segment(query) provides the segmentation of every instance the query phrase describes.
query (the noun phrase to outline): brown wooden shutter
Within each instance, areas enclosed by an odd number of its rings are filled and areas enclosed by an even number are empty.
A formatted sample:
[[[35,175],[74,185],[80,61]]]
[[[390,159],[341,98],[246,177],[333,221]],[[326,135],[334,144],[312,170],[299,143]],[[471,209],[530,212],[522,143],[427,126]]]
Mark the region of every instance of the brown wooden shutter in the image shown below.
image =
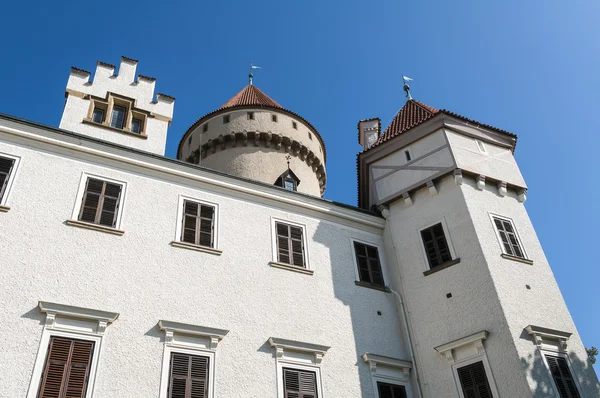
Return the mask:
[[[441,222],[431,227],[421,231],[421,235],[430,267],[433,268],[451,260],[450,250],[446,240]]]
[[[115,227],[118,214],[118,209],[122,187],[121,185],[106,182],[98,179],[88,178],[85,190],[83,197],[79,220],[92,223],[111,227]]]
[[[303,229],[300,227],[290,226],[290,236],[292,251],[292,260],[291,264],[298,266],[305,267],[304,249],[303,234]]]
[[[209,358],[207,357],[177,353],[172,353],[171,358],[171,365],[168,398],[203,398],[207,397],[208,391],[208,374]]]
[[[377,382],[378,392],[379,398],[407,398],[406,391],[405,387],[400,385],[388,384],[390,383]]]
[[[289,230],[289,226],[285,224],[281,223],[276,223],[277,246],[278,254],[278,261],[282,263],[291,264],[290,255]]]
[[[493,398],[489,385],[483,364],[481,361],[459,368],[457,371],[461,385],[462,390],[465,398]]]
[[[204,205],[194,202],[185,200],[184,205],[181,241],[208,247],[214,247],[214,230],[215,208],[212,206]]]
[[[92,357],[94,346],[94,342],[57,337],[52,337],[50,340],[46,362],[43,373],[38,398],[84,398],[86,393]]]
[[[5,193],[9,178],[15,161],[11,159],[0,157],[0,200],[2,199]]]
[[[289,369],[283,368],[283,374],[284,380],[285,398],[317,398],[316,376],[314,372],[294,370],[295,369]]]
[[[377,247],[364,244],[358,242],[354,242],[354,246],[359,272],[360,281],[369,283],[380,286],[384,286],[384,284],[379,256]]]
[[[560,398],[580,398],[579,394],[565,358],[561,357],[546,355],[546,357],[550,370],[559,394]]]

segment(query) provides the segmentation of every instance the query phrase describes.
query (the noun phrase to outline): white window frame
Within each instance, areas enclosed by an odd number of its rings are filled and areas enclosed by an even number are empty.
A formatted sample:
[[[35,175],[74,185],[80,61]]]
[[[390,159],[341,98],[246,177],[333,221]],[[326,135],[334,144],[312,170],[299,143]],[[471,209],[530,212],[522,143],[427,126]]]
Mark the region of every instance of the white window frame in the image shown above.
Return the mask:
[[[178,204],[176,229],[175,234],[175,238],[174,242],[185,243],[183,244],[197,246],[200,248],[204,248],[208,249],[219,250],[219,219],[219,205],[216,203],[183,195],[179,195]],[[198,245],[194,245],[187,242],[182,242],[182,236],[183,210],[184,201],[190,201],[201,205],[210,206],[214,208],[214,227],[213,246],[212,248]]]
[[[305,224],[302,224],[288,220],[283,219],[274,217],[271,217],[272,257],[272,263],[283,264],[279,262],[277,248],[277,235],[276,224],[277,222],[293,226],[302,228],[305,262],[305,267],[303,268],[298,266],[287,264],[291,267],[313,271],[310,265],[309,257],[310,259],[307,235],[307,228]]]
[[[555,351],[547,348],[543,348],[539,347],[539,351],[541,356],[549,378],[557,397],[560,397],[560,394],[558,390],[548,363],[547,360],[546,355],[554,356],[564,358],[570,373],[571,377],[574,382],[580,396],[584,396],[578,379],[573,371],[572,365],[569,356],[565,352],[561,351]]]
[[[425,271],[435,269],[430,267],[421,232],[422,231],[431,227],[439,223],[441,223],[449,250],[450,251],[451,259],[450,261],[456,260],[458,258],[455,253],[452,240],[444,217],[436,221],[430,223],[424,226],[417,229],[417,232],[423,260],[424,262],[424,267]]]
[[[529,257],[526,251],[521,238],[513,220],[511,218],[494,213],[489,212],[489,217],[500,247],[503,254],[508,256],[520,258],[511,254],[507,253],[501,238],[500,234],[496,225],[495,226],[494,218],[498,218],[502,220],[510,222],[518,242],[520,248],[523,254],[523,259],[529,260]]]
[[[127,190],[127,184],[125,181],[117,180],[93,174],[85,172],[81,176],[75,204],[71,218],[72,221],[80,222],[91,225],[98,225],[96,224],[80,221],[79,221],[79,217],[86,186],[89,178],[100,180],[115,184],[121,185],[121,194],[119,199],[117,219],[114,227],[104,226],[100,225],[99,227],[109,229],[122,230],[122,220],[125,209],[125,201]]]
[[[52,337],[61,337],[94,342],[94,345],[85,398],[93,397],[96,376],[104,333],[107,326],[118,318],[120,314],[47,302],[38,302],[39,311],[46,313],[44,326],[36,358],[28,391],[27,398],[36,398],[38,394],[44,369],[46,363],[49,344]]]
[[[411,362],[369,353],[365,353],[360,357],[369,364],[374,394],[376,398],[379,398],[379,392],[377,384],[379,382],[388,384],[404,386],[408,397],[413,397],[410,379],[410,372],[413,366]]]
[[[159,398],[167,398],[169,383],[171,357],[173,353],[180,353],[190,355],[209,357],[208,379],[207,381],[208,387],[208,393],[206,398],[214,398],[215,394],[214,390],[214,386],[216,363],[216,351],[218,344],[225,336],[229,331],[227,330],[191,325],[168,321],[160,320],[158,324],[159,328],[165,332],[165,339],[161,372],[161,380],[160,385]]]
[[[0,157],[10,159],[14,161],[10,174],[9,174],[4,193],[2,197],[0,197],[0,206],[8,207],[8,199],[10,195],[11,189],[16,177],[21,158],[19,156],[11,155],[6,153],[0,152]]]
[[[358,238],[350,237],[349,241],[350,241],[351,250],[354,267],[355,275],[355,281],[360,283],[360,274],[358,269],[358,265],[356,257],[356,253],[354,245],[354,242],[371,246],[376,247],[378,251],[381,270],[384,284],[384,287],[387,286],[386,282],[388,278],[384,271],[384,256],[382,255],[383,251],[383,246],[379,243],[375,243],[371,241],[366,241]],[[367,283],[366,281],[362,283]]]
[[[317,398],[323,398],[322,378],[320,365],[324,355],[330,347],[271,337],[267,340],[271,346],[275,348],[277,384],[277,398],[285,398],[285,389],[283,377],[283,369],[286,368],[304,371],[314,372],[315,376],[317,393]]]
[[[460,398],[465,398],[463,392],[462,386],[458,374],[458,369],[472,364],[478,362],[482,362],[486,373],[486,377],[492,394],[495,398],[500,396],[497,390],[495,381],[492,374],[488,359],[485,353],[484,354],[466,359],[462,361],[455,363],[451,366],[453,374]]]

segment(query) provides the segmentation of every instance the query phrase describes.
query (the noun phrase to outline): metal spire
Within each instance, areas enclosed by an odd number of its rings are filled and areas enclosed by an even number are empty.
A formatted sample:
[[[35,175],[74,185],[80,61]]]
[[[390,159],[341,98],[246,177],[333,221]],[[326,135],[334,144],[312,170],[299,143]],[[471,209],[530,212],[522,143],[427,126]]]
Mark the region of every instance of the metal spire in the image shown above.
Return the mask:
[[[288,167],[288,171],[290,168],[290,163],[291,157],[288,153],[285,158],[286,158]]]
[[[410,92],[410,87],[408,83],[408,81],[412,81],[414,79],[402,75],[403,83],[404,81],[403,90],[404,90],[406,94],[407,100],[411,100],[413,99]]]
[[[262,68],[260,66],[256,66],[252,64],[252,61],[250,61],[250,71],[248,76],[249,78],[249,84],[252,85],[253,85],[253,72],[252,74],[253,69],[258,69]]]

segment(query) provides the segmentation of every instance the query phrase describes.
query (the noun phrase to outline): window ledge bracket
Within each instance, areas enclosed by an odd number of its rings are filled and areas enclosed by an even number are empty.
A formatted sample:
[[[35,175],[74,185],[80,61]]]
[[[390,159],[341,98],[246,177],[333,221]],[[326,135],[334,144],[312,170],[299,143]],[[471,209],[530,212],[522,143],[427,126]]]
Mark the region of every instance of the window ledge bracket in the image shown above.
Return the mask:
[[[292,265],[273,261],[272,261],[268,264],[273,267],[287,270],[305,274],[312,275],[314,274],[314,270],[307,269],[302,267]]]
[[[186,249],[191,250],[207,253],[215,255],[221,255],[224,251],[204,246],[197,245],[185,242],[173,241],[172,240],[171,244],[173,247],[177,247]]]
[[[0,206],[0,212],[8,212],[10,209],[10,207],[6,206]]]
[[[450,267],[461,262],[460,258],[456,259],[452,260],[428,270],[423,272],[424,275],[427,276],[434,273]]]
[[[527,264],[532,265],[533,265],[533,261],[528,259],[514,256],[502,253],[501,256],[503,258],[510,260]]]
[[[389,287],[385,286],[381,286],[366,282],[360,281],[355,281],[355,285],[371,289],[382,291],[387,293],[391,293],[391,291]]]
[[[128,135],[137,137],[142,139],[146,139],[149,137],[144,133],[136,133],[132,132],[128,129],[122,128],[124,129],[119,129],[111,126],[107,124],[94,122],[90,119],[84,117],[83,122],[85,124],[87,124],[102,128],[121,133]]]
[[[125,231],[110,227],[80,221],[76,220],[66,220],[65,224],[72,226],[88,229],[94,230],[120,236],[126,232]]]

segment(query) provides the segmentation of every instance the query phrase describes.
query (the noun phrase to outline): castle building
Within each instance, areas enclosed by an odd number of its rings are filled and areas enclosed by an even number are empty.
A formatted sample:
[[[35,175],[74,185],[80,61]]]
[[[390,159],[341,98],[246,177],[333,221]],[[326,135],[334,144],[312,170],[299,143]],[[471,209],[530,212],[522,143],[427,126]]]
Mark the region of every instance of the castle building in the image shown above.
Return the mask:
[[[358,121],[358,141],[364,148],[358,156],[358,207],[322,200],[326,185],[326,150],[323,138],[311,123],[250,84],[217,109],[199,118],[182,136],[175,159],[163,156],[175,98],[155,92],[156,79],[136,74],[137,61],[123,56],[119,67],[99,62],[94,74],[73,67],[67,84],[65,109],[58,129],[0,113],[0,254],[4,281],[0,296],[3,308],[0,332],[6,337],[0,360],[0,396],[36,398],[101,398],[124,397],[195,398],[268,397],[279,398],[600,397],[600,386],[525,209],[527,188],[514,157],[516,135],[410,98],[383,132],[379,118]]]

